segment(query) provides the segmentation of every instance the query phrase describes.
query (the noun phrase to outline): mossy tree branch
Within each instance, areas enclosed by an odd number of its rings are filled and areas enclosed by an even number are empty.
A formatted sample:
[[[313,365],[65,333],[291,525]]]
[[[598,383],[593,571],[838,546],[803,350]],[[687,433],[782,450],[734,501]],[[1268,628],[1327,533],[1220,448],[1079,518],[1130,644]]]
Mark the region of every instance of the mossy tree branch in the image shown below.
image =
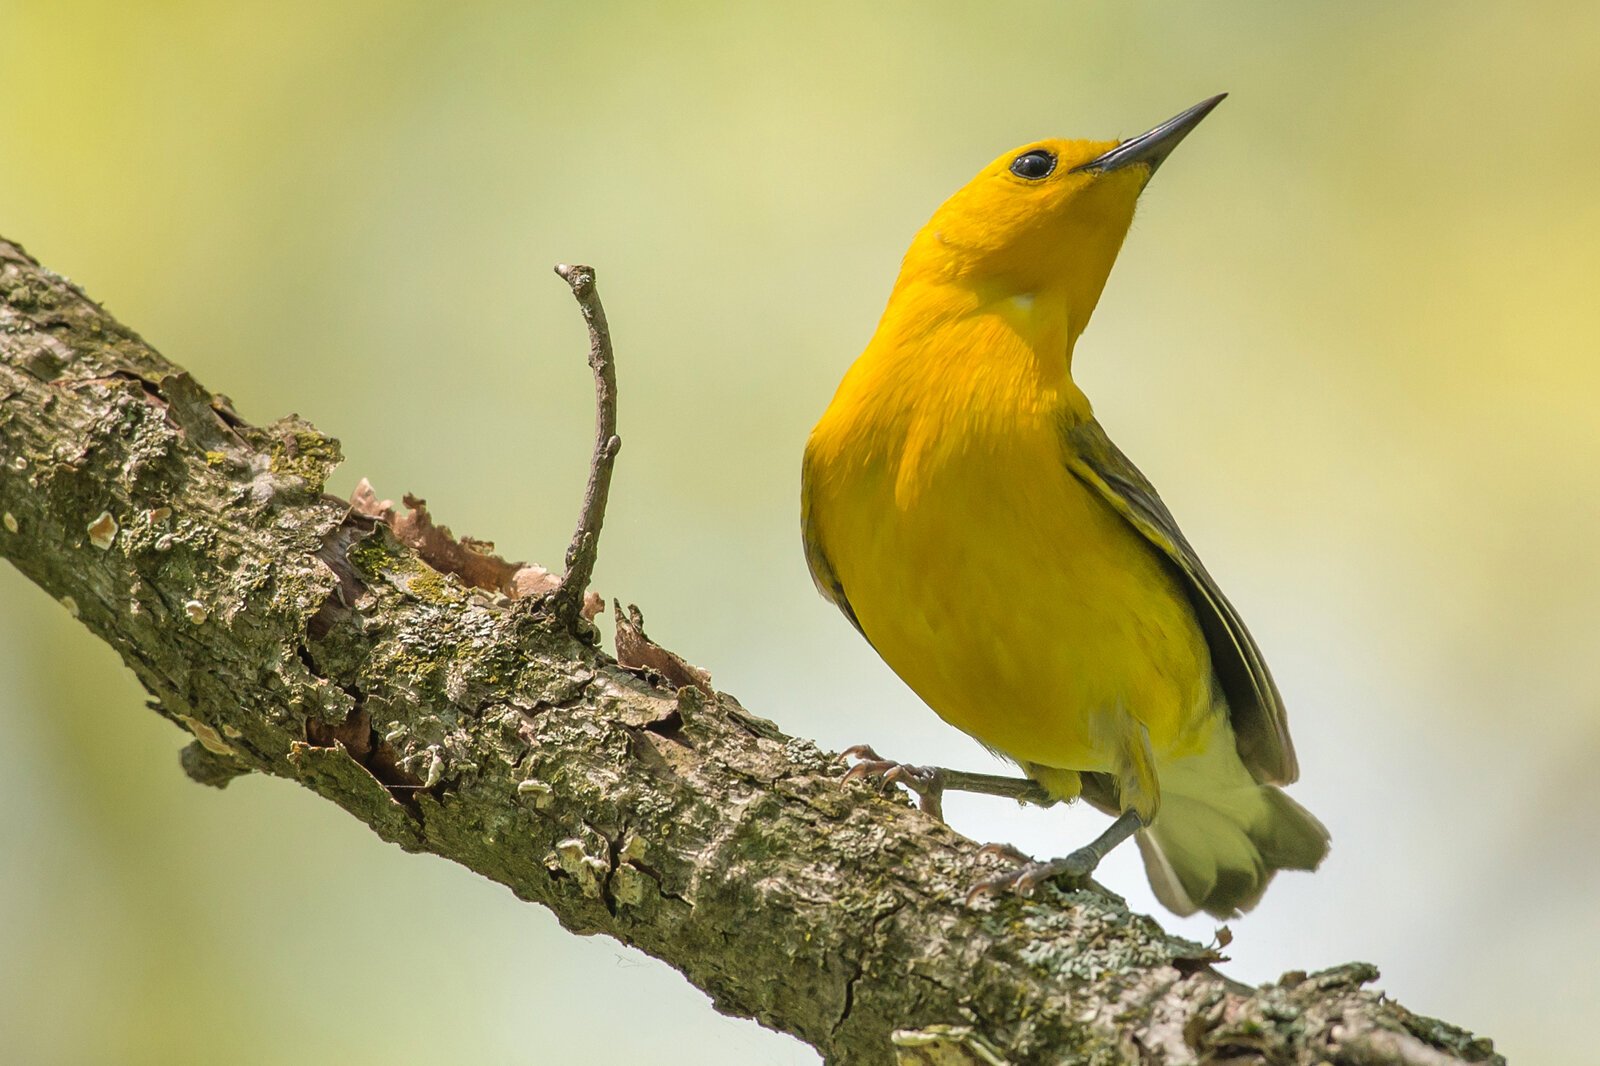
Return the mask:
[[[798,1036],[835,1063],[1273,1062],[1434,1063],[1497,1061],[1488,1042],[1411,1013],[1364,986],[1376,973],[1361,963],[1252,990],[1219,976],[1206,949],[1172,936],[1096,887],[964,906],[964,889],[985,872],[974,844],[895,797],[840,782],[842,762],[745,711],[734,698],[625,671],[548,610],[513,609],[504,596],[469,588],[431,568],[383,524],[322,493],[339,445],[294,416],[258,428],[13,244],[0,244],[0,552],[120,654],[153,697],[152,708],[194,736],[183,765],[194,778],[216,785],[254,771],[294,781],[333,801],[399,847],[443,855],[552,910],[570,931],[608,934],[663,959],[708,993],[718,1009]]]

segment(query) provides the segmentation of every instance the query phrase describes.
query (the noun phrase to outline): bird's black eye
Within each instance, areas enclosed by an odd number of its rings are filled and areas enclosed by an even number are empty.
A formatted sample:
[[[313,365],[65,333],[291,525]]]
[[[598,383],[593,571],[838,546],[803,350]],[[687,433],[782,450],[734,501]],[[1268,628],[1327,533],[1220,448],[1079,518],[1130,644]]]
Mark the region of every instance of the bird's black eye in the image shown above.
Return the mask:
[[[1042,149],[1030,151],[1016,158],[1010,165],[1010,171],[1017,176],[1031,180],[1040,180],[1050,175],[1056,167],[1057,159],[1053,153]]]

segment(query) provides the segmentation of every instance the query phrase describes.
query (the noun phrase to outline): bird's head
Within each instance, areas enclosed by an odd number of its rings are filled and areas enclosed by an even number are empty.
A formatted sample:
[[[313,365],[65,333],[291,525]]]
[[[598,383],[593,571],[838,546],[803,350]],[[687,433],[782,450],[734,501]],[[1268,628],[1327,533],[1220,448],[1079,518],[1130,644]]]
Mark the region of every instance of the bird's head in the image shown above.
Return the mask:
[[[1074,336],[1086,324],[1134,215],[1137,199],[1152,175],[1181,140],[1224,98],[1223,94],[1204,101],[1144,133],[1123,141],[1046,140],[1024,145],[997,158],[939,208],[908,252],[901,280],[958,281],[995,296],[1065,297]]]

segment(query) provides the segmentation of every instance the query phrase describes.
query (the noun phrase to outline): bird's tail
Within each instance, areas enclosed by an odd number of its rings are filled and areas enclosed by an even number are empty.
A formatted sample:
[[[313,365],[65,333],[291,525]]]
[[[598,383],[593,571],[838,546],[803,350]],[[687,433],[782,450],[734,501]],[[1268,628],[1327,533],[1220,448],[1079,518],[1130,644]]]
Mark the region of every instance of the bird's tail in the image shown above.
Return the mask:
[[[1217,918],[1228,918],[1253,908],[1278,869],[1314,870],[1329,851],[1329,835],[1321,822],[1276,786],[1255,783],[1231,745],[1216,745],[1212,752],[1161,768],[1161,807],[1153,823],[1135,836],[1154,892],[1163,905],[1183,916],[1202,910]]]

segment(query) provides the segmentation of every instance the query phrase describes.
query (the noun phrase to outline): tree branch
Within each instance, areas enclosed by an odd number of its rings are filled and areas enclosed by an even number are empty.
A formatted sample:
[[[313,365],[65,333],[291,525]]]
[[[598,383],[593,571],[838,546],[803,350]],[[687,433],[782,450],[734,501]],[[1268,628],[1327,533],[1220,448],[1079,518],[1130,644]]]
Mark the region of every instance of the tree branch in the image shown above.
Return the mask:
[[[840,781],[842,761],[746,712],[733,697],[623,669],[546,610],[513,610],[503,593],[471,587],[430,567],[381,520],[322,493],[339,445],[296,417],[254,427],[62,279],[0,240],[0,552],[118,651],[153,697],[152,708],[195,736],[183,763],[193,777],[215,785],[252,770],[295,781],[345,808],[389,842],[450,858],[549,908],[573,932],[608,934],[663,959],[708,993],[717,1008],[796,1035],[836,1063],[1272,1062],[1439,1063],[1500,1061],[1487,1041],[1407,1011],[1366,987],[1377,971],[1360,963],[1251,990],[1215,973],[1216,953],[1170,935],[1096,886],[964,906],[963,891],[985,872],[974,844],[894,796]],[[606,489],[596,473],[566,581],[580,594]]]

